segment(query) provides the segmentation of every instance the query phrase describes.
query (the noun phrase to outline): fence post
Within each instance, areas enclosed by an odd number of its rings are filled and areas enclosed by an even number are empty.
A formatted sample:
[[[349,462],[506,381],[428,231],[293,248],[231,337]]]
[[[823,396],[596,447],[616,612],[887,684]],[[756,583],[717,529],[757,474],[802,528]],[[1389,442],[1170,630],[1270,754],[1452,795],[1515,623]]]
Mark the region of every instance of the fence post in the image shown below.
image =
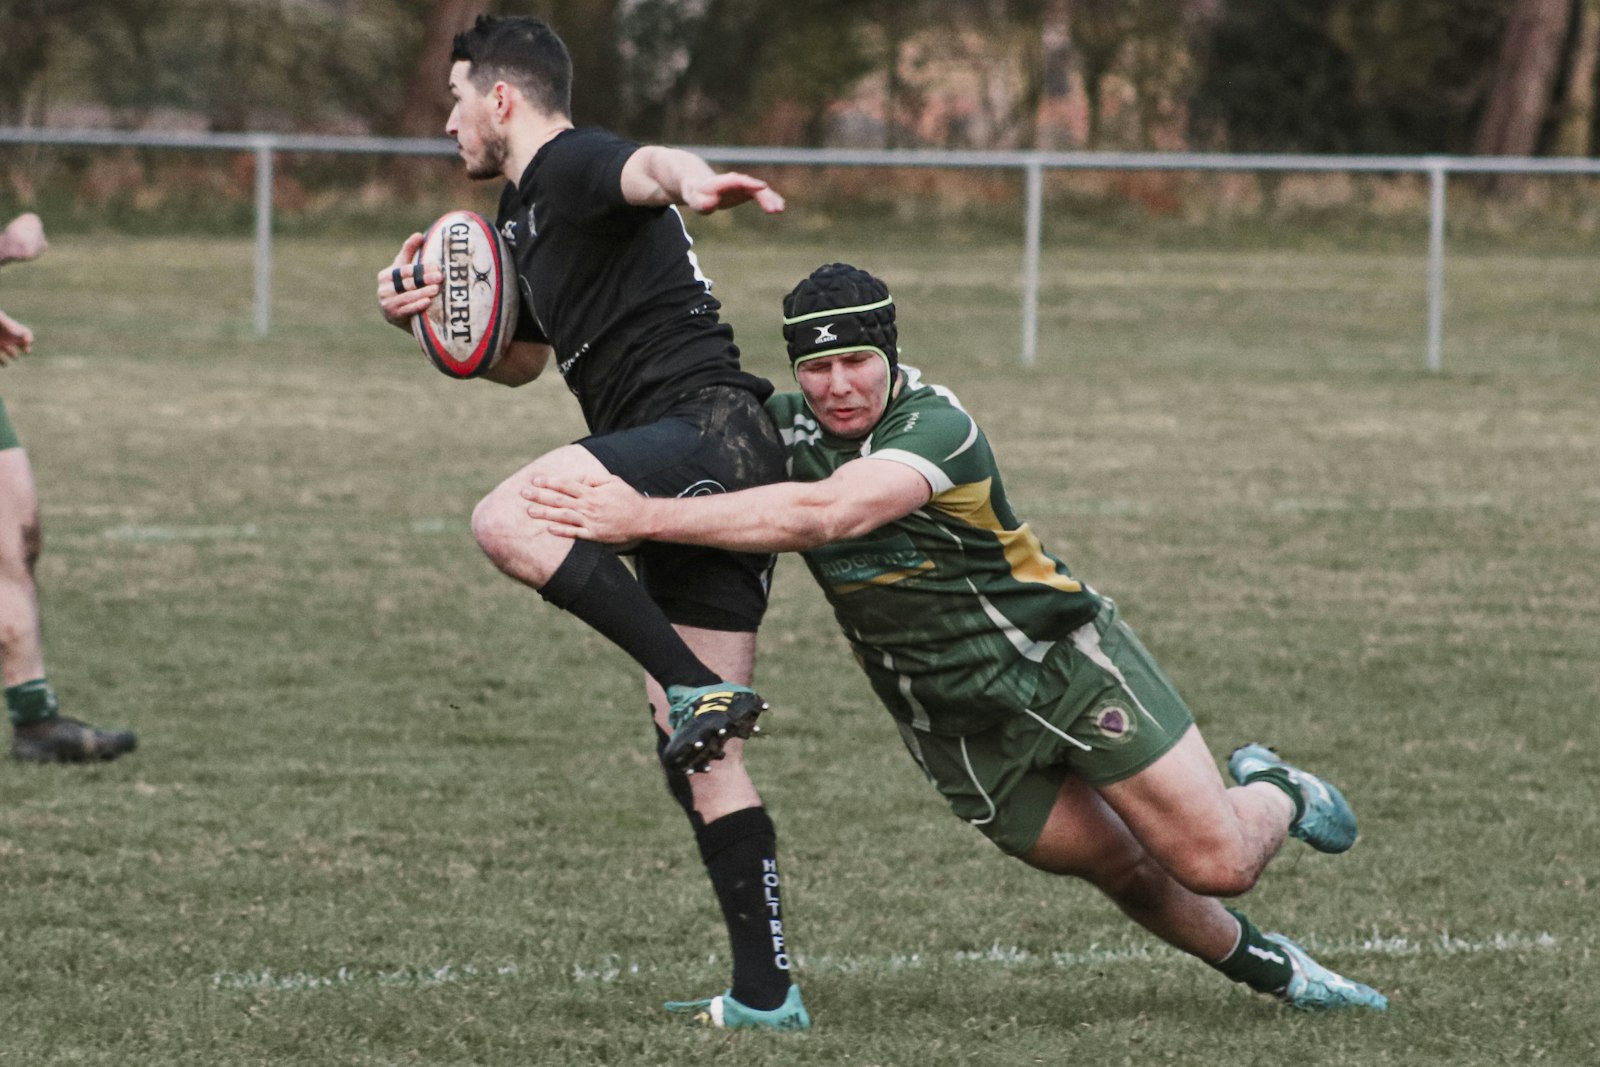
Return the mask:
[[[1023,332],[1021,361],[1024,366],[1032,366],[1036,363],[1038,332],[1038,312],[1040,253],[1042,222],[1042,188],[1043,166],[1036,156],[1026,164],[1026,199],[1025,242],[1023,272]]]
[[[272,251],[271,247],[273,170],[273,140],[268,137],[255,138],[255,306],[254,323],[257,336],[267,336],[270,324]]]
[[[1428,336],[1427,367],[1430,372],[1439,372],[1442,362],[1441,356],[1444,226],[1446,181],[1446,167],[1441,161],[1430,161],[1430,220],[1428,286]]]

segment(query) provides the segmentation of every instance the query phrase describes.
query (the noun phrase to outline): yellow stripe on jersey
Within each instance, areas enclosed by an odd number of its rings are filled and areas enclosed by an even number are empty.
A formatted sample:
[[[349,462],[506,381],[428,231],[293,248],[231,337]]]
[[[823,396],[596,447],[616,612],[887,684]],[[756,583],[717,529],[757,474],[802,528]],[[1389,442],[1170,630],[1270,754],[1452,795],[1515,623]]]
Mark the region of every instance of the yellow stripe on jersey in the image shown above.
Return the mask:
[[[920,573],[933,570],[935,566],[930,560],[914,567],[898,569],[884,572],[864,581],[858,581],[839,584],[830,584],[830,588],[835,592],[841,594],[848,594],[873,585],[885,586],[897,583]]]
[[[1004,529],[993,508],[991,495],[992,479],[986,478],[978,482],[958,485],[931,498],[931,506],[965,523],[992,532],[1000,543],[1013,576],[1018,582],[1044,584],[1065,592],[1081,592],[1083,587],[1078,581],[1057,571],[1055,562],[1045,554],[1041,543],[1026,523],[1014,530]]]

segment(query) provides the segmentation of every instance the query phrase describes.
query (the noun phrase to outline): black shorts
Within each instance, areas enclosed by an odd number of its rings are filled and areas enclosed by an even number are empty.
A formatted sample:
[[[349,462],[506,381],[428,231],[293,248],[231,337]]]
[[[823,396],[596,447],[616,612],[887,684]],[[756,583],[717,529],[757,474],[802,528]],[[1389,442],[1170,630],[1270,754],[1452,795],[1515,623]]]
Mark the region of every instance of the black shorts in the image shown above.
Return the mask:
[[[607,469],[645,495],[686,497],[734,491],[785,479],[785,451],[782,440],[760,401],[750,391],[728,386],[713,386],[687,396],[655,423],[587,438],[575,442],[594,454]],[[637,577],[671,622],[705,629],[738,632],[756,632],[765,611],[775,557],[767,554],[738,553],[699,546],[646,542],[636,552]]]

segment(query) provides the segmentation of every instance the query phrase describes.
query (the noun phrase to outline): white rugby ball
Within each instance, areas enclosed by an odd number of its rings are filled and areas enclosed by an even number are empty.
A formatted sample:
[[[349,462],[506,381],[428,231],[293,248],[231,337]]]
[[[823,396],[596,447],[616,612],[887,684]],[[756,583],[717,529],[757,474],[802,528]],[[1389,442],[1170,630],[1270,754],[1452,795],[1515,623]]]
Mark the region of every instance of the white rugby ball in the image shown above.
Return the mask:
[[[457,210],[442,215],[428,230],[414,262],[437,265],[443,274],[440,292],[424,312],[413,317],[412,330],[424,354],[438,370],[454,378],[471,378],[487,373],[508,348],[516,327],[520,300],[515,265],[510,248],[492,224],[476,212]]]

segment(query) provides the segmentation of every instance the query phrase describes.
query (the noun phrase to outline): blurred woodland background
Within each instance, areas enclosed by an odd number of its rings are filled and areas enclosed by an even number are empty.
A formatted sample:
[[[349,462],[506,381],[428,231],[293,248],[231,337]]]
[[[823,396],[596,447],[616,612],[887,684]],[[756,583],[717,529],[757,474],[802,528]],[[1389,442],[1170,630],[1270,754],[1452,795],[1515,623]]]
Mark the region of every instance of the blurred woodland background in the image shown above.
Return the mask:
[[[450,39],[480,12],[541,14],[565,37],[576,62],[575,121],[608,126],[637,139],[686,145],[1594,156],[1599,132],[1600,0],[56,0],[53,0],[0,0],[0,125],[443,136]],[[249,218],[252,161],[244,154],[33,148],[0,148],[0,208],[50,210],[61,226],[242,225]],[[1427,195],[1418,179],[1144,173],[1053,176],[1048,196],[1113,197],[1149,218],[1269,214],[1289,203],[1315,210],[1360,201],[1385,229],[1387,210],[1419,211]],[[454,160],[312,158],[284,158],[274,192],[282,226],[360,225],[360,209],[468,195]],[[897,172],[806,175],[840,192],[829,203],[902,211],[908,198],[948,215],[992,208],[990,221],[1016,215],[1014,175]],[[1468,204],[1514,208],[1492,227],[1504,236],[1541,223],[1558,238],[1600,232],[1593,179],[1532,182],[1501,179],[1465,184]]]
[[[625,130],[636,137],[691,143],[975,148],[1134,149],[1593,155],[1597,130],[1595,100],[1600,51],[1600,0],[808,0],[12,0],[0,0],[0,124],[439,135],[445,110],[444,73],[450,38],[479,12],[541,14],[565,36],[578,68],[574,118]]]

